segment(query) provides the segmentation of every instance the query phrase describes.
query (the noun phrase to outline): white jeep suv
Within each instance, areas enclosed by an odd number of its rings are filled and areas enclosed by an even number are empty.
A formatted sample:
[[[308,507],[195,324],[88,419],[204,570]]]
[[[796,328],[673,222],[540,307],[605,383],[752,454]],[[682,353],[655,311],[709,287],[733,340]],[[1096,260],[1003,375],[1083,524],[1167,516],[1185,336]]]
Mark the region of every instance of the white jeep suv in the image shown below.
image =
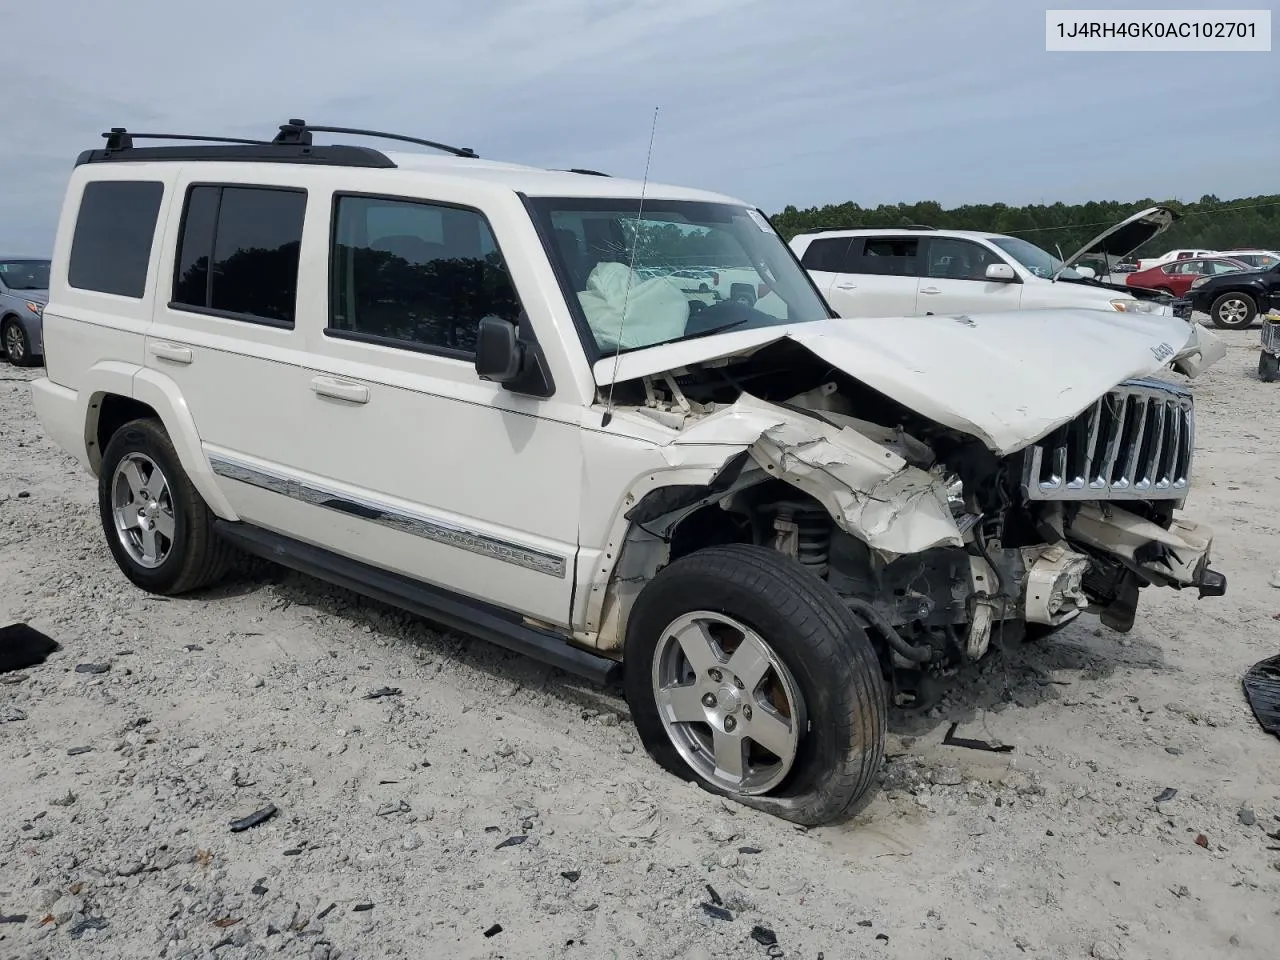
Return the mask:
[[[835,310],[843,317],[890,317],[935,314],[948,315],[1018,309],[1089,308],[1128,313],[1191,316],[1189,303],[1171,302],[1165,295],[1099,280],[1091,268],[1075,265],[1087,257],[1118,259],[1165,230],[1176,218],[1172,210],[1154,206],[1137,213],[1094,238],[1072,256],[1061,260],[1026,239],[984,232],[927,228],[824,230],[800,234],[791,240],[791,247]]]
[[[408,154],[313,143],[313,132],[366,133],[289,121],[272,141],[145,146],[121,128],[77,160],[59,223],[45,323],[47,375],[32,386],[43,429],[96,477],[104,538],[125,576],[143,590],[172,595],[214,583],[239,547],[605,682],[620,674],[635,722],[650,754],[673,774],[799,823],[840,818],[869,793],[882,757],[890,692],[927,663],[984,655],[992,636],[1055,628],[1089,608],[1122,631],[1133,622],[1139,588],[1152,584],[1221,595],[1226,580],[1209,567],[1211,533],[1177,515],[1191,484],[1195,407],[1188,391],[1149,376],[1195,355],[1185,324],[1170,317],[1069,311],[915,318],[876,327],[837,319],[759,210],[708,192],[482,161],[467,149]],[[674,277],[690,261],[748,275],[755,290],[708,303]]]

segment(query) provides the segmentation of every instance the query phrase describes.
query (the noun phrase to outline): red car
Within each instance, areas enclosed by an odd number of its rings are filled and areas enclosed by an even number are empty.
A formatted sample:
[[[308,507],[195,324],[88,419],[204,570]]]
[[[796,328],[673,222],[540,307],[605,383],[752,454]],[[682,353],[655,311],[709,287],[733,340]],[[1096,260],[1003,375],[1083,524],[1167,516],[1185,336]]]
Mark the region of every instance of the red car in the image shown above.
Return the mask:
[[[1226,257],[1199,257],[1172,261],[1126,275],[1126,285],[1161,291],[1176,297],[1185,297],[1192,283],[1201,277],[1244,271],[1254,269],[1246,263]]]

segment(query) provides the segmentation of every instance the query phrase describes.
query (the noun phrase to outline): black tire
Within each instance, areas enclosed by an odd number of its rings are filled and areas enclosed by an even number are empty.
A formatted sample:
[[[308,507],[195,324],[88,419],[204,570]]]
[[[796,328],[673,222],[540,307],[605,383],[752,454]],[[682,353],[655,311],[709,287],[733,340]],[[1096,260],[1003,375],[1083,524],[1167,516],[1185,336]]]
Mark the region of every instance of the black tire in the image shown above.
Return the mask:
[[[24,328],[14,318],[8,317],[0,325],[0,342],[8,360],[12,365],[20,367],[29,367],[37,365],[38,361],[31,353],[30,341]],[[15,348],[14,343],[20,345]]]
[[[1257,305],[1248,294],[1229,292],[1221,295],[1214,300],[1209,312],[1212,322],[1218,327],[1224,329],[1243,329],[1248,327],[1253,323],[1257,313]],[[1223,310],[1234,301],[1238,301],[1244,305],[1244,313],[1238,318],[1228,318],[1223,316]]]
[[[1270,383],[1280,379],[1280,358],[1271,353],[1263,352],[1259,356],[1258,374],[1261,381]]]
[[[215,534],[214,516],[190,481],[162,424],[154,419],[138,419],[125,424],[112,436],[103,453],[98,485],[100,517],[109,548],[118,566],[131,582],[148,592],[164,595],[177,595],[211,585],[226,573],[233,560],[234,548]],[[148,567],[136,561],[122,543],[116,527],[112,498],[112,487],[117,468],[130,454],[139,454],[151,460],[161,471],[167,483],[174,524],[174,533],[168,552],[158,566]]]
[[[882,669],[868,636],[834,591],[794,560],[771,549],[740,544],[705,548],[675,561],[659,573],[642,591],[630,614],[626,637],[624,685],[633,718],[647,751],[665,769],[710,791],[807,827],[828,823],[851,814],[870,793],[883,758],[889,704]],[[682,615],[699,610],[723,613],[755,631],[765,640],[790,673],[804,701],[806,723],[802,725],[795,760],[786,778],[764,795],[733,794],[701,778],[676,749],[660,717],[654,691],[653,664],[658,645],[668,627]]]

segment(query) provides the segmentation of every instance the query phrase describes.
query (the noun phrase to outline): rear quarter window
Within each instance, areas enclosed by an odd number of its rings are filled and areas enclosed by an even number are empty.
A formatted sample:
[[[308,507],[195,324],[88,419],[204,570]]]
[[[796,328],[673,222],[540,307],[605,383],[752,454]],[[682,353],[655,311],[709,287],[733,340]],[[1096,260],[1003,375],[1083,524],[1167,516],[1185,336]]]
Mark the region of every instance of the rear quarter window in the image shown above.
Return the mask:
[[[68,268],[68,284],[74,288],[138,299],[145,295],[148,268],[164,187],[160,181],[96,181],[85,184],[73,236]]]

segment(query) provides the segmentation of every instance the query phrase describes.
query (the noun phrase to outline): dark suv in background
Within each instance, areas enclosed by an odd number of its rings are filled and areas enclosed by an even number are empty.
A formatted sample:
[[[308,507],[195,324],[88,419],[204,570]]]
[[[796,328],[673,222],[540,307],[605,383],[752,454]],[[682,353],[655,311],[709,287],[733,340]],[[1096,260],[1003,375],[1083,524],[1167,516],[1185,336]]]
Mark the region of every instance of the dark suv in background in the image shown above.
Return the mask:
[[[1267,269],[1233,273],[1202,278],[1193,282],[1188,294],[1194,310],[1207,313],[1216,326],[1227,329],[1242,329],[1250,326],[1258,315],[1280,307],[1280,264]]]

